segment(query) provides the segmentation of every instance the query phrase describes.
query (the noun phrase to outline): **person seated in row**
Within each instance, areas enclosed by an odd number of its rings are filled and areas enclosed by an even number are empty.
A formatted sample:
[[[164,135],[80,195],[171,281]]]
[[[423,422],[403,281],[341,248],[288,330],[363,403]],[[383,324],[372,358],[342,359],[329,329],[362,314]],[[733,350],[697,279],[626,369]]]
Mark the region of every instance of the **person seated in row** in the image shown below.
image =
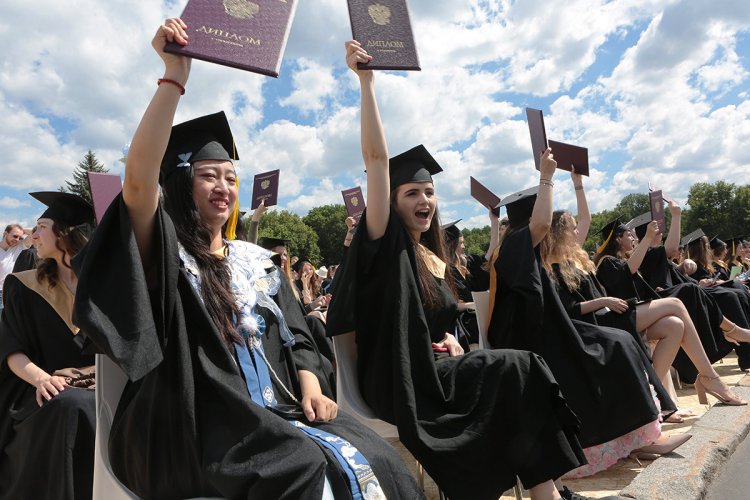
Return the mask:
[[[186,24],[179,19],[169,19],[157,32],[151,44],[164,62],[165,73],[131,141],[122,194],[110,207],[84,253],[78,255],[79,280],[75,309],[76,320],[93,344],[120,366],[129,378],[118,405],[110,433],[109,455],[113,472],[124,485],[142,498],[182,498],[197,497],[305,499],[367,497],[412,499],[424,496],[398,456],[385,441],[350,417],[338,411],[321,368],[321,361],[287,280],[271,260],[272,253],[254,244],[226,239],[239,212],[236,164],[239,157],[223,111],[171,126],[190,68],[191,59],[163,51],[167,42],[187,43]],[[116,297],[111,294],[112,286],[120,289]],[[163,193],[163,205],[159,200],[159,186]]]
[[[347,64],[359,79],[361,95],[361,130],[362,152],[367,174],[367,207],[336,277],[327,325],[329,336],[355,331],[357,348],[357,365],[362,396],[378,417],[397,426],[400,439],[450,499],[495,499],[515,483],[517,475],[535,499],[574,498],[569,490],[558,491],[554,480],[585,462],[576,434],[577,420],[564,401],[556,382],[542,358],[528,351],[502,350],[477,350],[466,354],[452,334],[457,311],[438,212],[438,201],[433,176],[443,170],[423,145],[417,146],[390,159],[375,97],[375,72],[358,69],[357,63],[370,61],[370,56],[357,41],[346,42]]]
[[[0,319],[0,499],[90,499],[92,495],[96,416],[94,391],[84,387],[93,387],[94,356],[82,354],[83,335],[72,319],[73,302],[78,282],[70,261],[88,242],[82,227],[94,221],[93,208],[82,198],[74,194],[58,192],[40,192],[30,194],[48,207],[37,221],[36,230],[31,237],[41,262],[36,269],[11,274],[5,279],[3,297],[6,304]]]

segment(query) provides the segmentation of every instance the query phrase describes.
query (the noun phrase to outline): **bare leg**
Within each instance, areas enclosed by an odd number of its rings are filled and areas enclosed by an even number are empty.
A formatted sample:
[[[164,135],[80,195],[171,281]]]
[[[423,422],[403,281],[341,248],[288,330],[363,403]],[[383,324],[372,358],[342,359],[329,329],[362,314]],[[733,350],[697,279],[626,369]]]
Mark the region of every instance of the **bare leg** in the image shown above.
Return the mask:
[[[555,484],[551,479],[547,481],[539,484],[532,487],[528,490],[530,494],[532,500],[558,500],[561,498]]]

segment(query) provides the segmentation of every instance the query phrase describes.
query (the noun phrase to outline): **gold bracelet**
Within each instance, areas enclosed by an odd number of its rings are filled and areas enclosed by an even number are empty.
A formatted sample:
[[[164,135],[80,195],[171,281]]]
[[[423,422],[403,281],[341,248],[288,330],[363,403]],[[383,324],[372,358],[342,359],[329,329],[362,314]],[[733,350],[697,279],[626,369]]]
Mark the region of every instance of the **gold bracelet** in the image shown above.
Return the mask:
[[[540,185],[544,185],[548,186],[552,188],[554,187],[554,183],[550,181],[546,180],[540,180]]]

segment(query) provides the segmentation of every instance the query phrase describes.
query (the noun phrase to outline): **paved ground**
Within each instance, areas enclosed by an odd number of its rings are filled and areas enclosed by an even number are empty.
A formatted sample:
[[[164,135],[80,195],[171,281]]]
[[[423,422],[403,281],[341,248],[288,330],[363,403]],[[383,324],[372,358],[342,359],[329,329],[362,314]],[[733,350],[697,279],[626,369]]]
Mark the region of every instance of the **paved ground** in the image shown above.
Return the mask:
[[[644,475],[645,480],[631,484],[646,469],[653,463],[665,463],[667,469],[674,469],[673,465],[678,464],[680,460],[685,467],[694,466],[696,462],[702,467],[706,461],[700,457],[696,459],[695,455],[708,450],[716,451],[725,458],[734,451],[734,447],[745,435],[733,436],[735,444],[727,452],[726,448],[716,444],[722,440],[716,439],[710,434],[718,425],[706,423],[701,431],[697,425],[695,432],[696,436],[684,446],[686,458],[678,452],[654,462],[644,460],[639,463],[632,459],[623,459],[613,467],[589,478],[564,481],[572,490],[593,498],[615,495],[630,485],[626,492],[636,498],[641,498],[640,491],[647,492],[654,482],[659,481],[658,474]],[[678,405],[681,409],[690,411],[693,415],[686,418],[686,422],[679,424],[664,424],[663,431],[668,434],[691,432],[691,429],[710,407],[698,403],[696,394],[692,386],[683,385],[681,389],[677,387]],[[735,355],[731,355],[715,365],[717,371],[729,386],[737,385],[745,374],[738,369]],[[750,407],[732,408],[717,407],[715,412],[720,420],[722,415],[736,419],[735,412],[749,412]],[[399,450],[410,468],[416,474],[415,461],[397,441],[391,442]],[[425,488],[429,499],[438,499],[437,490],[433,482],[426,475]],[[704,483],[714,477],[716,471],[701,469],[697,476]],[[502,500],[512,500],[516,497],[510,491],[502,496]],[[750,497],[715,496],[716,500]],[[644,494],[643,498],[661,498],[659,494]],[[663,498],[689,498],[686,496],[676,497],[669,493]],[[750,458],[750,444],[745,444],[744,448]],[[709,396],[709,403],[713,404],[717,401]],[[664,468],[665,465],[657,465],[653,470]],[[695,487],[690,492],[697,491],[701,488]],[[749,400],[748,393],[741,395]],[[746,378],[742,385],[750,383]],[[750,474],[745,473],[750,483]],[[530,498],[526,492],[523,498]],[[750,491],[749,485],[744,491]],[[734,412],[729,416],[728,411]]]
[[[715,478],[708,491],[707,500],[738,500],[747,499],[750,495],[750,474],[748,474],[748,465],[750,462],[750,440],[745,440],[740,444],[722,469],[720,475]]]

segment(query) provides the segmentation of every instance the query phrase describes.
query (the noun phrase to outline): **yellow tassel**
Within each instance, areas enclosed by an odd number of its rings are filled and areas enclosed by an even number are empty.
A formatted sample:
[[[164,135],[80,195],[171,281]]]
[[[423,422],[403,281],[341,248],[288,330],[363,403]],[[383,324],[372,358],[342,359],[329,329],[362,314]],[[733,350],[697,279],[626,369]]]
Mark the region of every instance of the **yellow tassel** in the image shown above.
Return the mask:
[[[607,238],[604,242],[597,250],[597,254],[601,254],[607,246],[610,241],[612,236],[614,232],[614,225],[613,228],[610,232]]]
[[[239,218],[239,190],[240,182],[239,177],[236,177],[237,192],[238,196],[235,205],[226,225],[225,236],[227,240],[232,240],[236,239],[236,231]]]

